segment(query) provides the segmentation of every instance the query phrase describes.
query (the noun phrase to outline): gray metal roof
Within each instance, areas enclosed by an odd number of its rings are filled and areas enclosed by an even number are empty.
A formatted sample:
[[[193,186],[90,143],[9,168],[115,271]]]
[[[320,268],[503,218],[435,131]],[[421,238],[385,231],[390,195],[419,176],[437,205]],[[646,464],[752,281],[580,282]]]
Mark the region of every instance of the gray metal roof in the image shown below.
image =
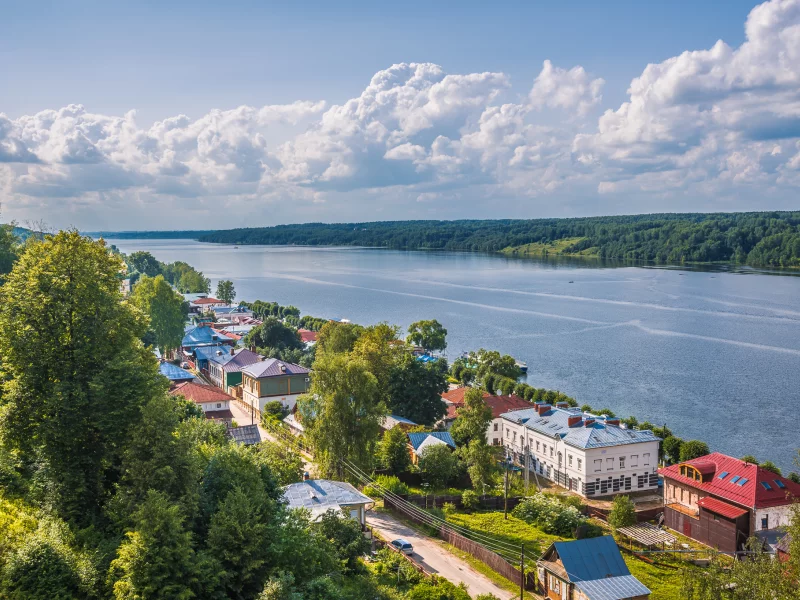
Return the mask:
[[[585,581],[577,581],[573,584],[586,595],[591,600],[623,600],[650,595],[650,590],[640,582],[637,578],[632,575],[627,575],[608,578]]]
[[[617,425],[606,425],[606,417],[582,412],[578,409],[570,409],[552,408],[543,415],[539,415],[535,408],[502,413],[501,418],[517,423],[524,424],[526,428],[551,437],[559,436],[566,444],[579,448],[596,448],[656,441],[659,439],[650,430],[639,430],[625,429]],[[570,427],[567,422],[571,416],[580,416],[585,419],[590,418],[596,421],[588,427],[581,425]]]
[[[306,374],[310,373],[310,369],[291,363],[273,358],[269,358],[262,361],[243,367],[241,371],[253,377],[258,378],[291,375]]]
[[[228,436],[235,442],[247,445],[252,445],[261,442],[260,433],[257,425],[247,425],[229,428],[227,431]]]
[[[308,510],[314,515],[320,515],[331,509],[336,511],[345,506],[371,504],[373,500],[359,491],[349,483],[322,479],[320,480],[309,480],[284,486],[284,497],[290,508],[304,508]]]
[[[206,326],[197,326],[186,331],[181,345],[187,347],[216,344],[227,341],[232,341],[232,339],[225,335]]]

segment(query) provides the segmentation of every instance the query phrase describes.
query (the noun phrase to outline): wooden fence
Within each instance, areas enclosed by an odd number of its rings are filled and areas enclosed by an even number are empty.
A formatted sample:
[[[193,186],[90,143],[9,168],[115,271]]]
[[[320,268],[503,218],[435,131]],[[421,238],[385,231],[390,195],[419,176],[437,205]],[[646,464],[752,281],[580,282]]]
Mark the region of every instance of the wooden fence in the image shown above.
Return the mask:
[[[439,537],[451,545],[473,556],[507,579],[518,584],[522,578],[522,573],[518,567],[512,564],[499,555],[480,544],[461,535],[446,526],[441,526],[438,530]],[[384,506],[394,512],[421,525],[430,526],[414,512],[399,504],[396,504],[387,496],[384,500]],[[525,589],[535,589],[536,583],[536,577],[534,571],[530,571],[525,574]],[[455,496],[437,496],[437,498],[458,498]],[[509,506],[511,503],[511,498],[509,498]]]
[[[649,509],[641,510],[636,510],[636,522],[644,522],[656,520],[658,515],[664,510],[662,506]],[[606,522],[611,509],[608,509],[591,506],[587,506],[585,512],[586,515],[593,518],[598,518]]]

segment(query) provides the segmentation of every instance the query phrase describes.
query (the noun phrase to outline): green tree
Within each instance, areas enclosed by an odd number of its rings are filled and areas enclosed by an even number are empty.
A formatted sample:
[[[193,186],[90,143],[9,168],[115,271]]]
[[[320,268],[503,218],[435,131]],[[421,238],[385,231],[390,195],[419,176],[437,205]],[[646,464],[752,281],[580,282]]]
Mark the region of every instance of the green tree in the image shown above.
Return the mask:
[[[358,558],[369,551],[371,544],[364,536],[359,522],[352,519],[343,511],[337,512],[329,509],[320,519],[317,526],[323,537],[331,541],[336,550],[341,564],[345,572],[351,572],[358,567]]]
[[[264,587],[256,600],[304,600],[302,593],[298,592],[294,590],[294,578],[291,573],[280,573],[276,576],[271,578]]]
[[[259,464],[266,464],[269,468],[272,474],[281,486],[301,481],[304,473],[304,463],[302,457],[296,452],[284,445],[276,442],[268,441],[264,441],[257,445],[255,451],[257,458]]]
[[[394,427],[385,433],[378,447],[377,457],[380,464],[389,469],[391,473],[396,474],[402,473],[406,471],[410,468],[411,464],[408,446],[408,439],[405,433],[401,427]]]
[[[210,280],[203,275],[202,273],[190,268],[182,273],[177,283],[178,290],[182,293],[210,293]]]
[[[268,428],[274,425],[277,421],[281,421],[287,416],[289,411],[283,403],[279,400],[274,400],[265,403],[262,412],[262,426]]]
[[[135,271],[143,275],[154,278],[162,273],[162,265],[151,253],[144,251],[138,251],[132,253],[128,256],[126,261],[130,270]]]
[[[130,298],[130,302],[150,318],[150,326],[156,346],[164,353],[180,348],[184,333],[184,326],[187,316],[182,297],[176,293],[160,274],[154,278],[144,275],[136,284]]]
[[[437,444],[426,447],[421,453],[418,462],[420,473],[424,481],[430,484],[433,489],[440,489],[444,487],[455,478],[458,472],[458,459],[454,452],[445,444]]]
[[[108,578],[116,600],[185,600],[196,597],[193,589],[196,583],[196,558],[192,547],[191,534],[184,528],[182,515],[178,506],[171,503],[163,493],[150,491],[141,506],[134,515],[135,528],[126,534],[126,538],[117,550],[117,557],[112,561]]]
[[[217,283],[216,294],[217,298],[228,305],[232,304],[236,296],[235,288],[232,281],[228,280],[222,280]]]
[[[477,364],[477,377],[480,381],[489,373],[515,380],[520,377],[521,372],[514,358],[508,355],[503,355],[496,351],[481,349],[476,353],[471,353],[469,361],[474,364]]]
[[[446,412],[446,407],[440,395],[448,390],[446,361],[441,360],[425,363],[418,360],[411,354],[402,354],[397,360],[390,371],[389,380],[389,407],[392,413],[403,416],[417,423],[431,426],[442,418]]]
[[[741,458],[742,462],[743,461],[750,464],[759,465],[759,462],[755,456],[751,455],[746,455]]]
[[[474,439],[486,441],[486,435],[489,424],[493,418],[491,410],[484,400],[482,389],[472,388],[464,395],[464,405],[457,409],[457,416],[451,429],[452,436],[458,446],[466,446]]]
[[[684,441],[679,438],[674,436],[670,436],[662,440],[662,450],[666,458],[671,462],[678,462],[680,459],[681,447]]]
[[[331,321],[327,323],[320,329],[317,342],[318,354],[329,353],[343,353],[350,352],[361,334],[364,328],[356,324],[340,323]]]
[[[0,225],[0,284],[3,283],[5,275],[10,272],[17,258],[19,247],[19,241],[13,232],[13,225]]]
[[[303,347],[296,330],[286,326],[275,317],[267,317],[262,324],[253,329],[245,336],[244,341],[245,345],[250,346],[255,346],[260,349],[274,349],[278,350],[293,349],[299,349]]]
[[[306,435],[314,449],[315,458],[320,466],[323,476],[337,475],[340,479],[344,476],[343,458],[363,468],[371,467],[382,420],[387,413],[385,405],[377,399],[379,395],[377,381],[364,361],[350,358],[344,354],[325,354],[315,361],[311,393],[298,399],[298,406],[306,431]]]
[[[427,351],[444,351],[446,348],[446,342],[447,330],[436,320],[422,320],[412,323],[409,327],[407,341],[413,344],[420,346]]]
[[[0,422],[0,435],[5,446],[16,453],[24,468],[32,472],[51,505],[66,519],[88,523],[110,491],[114,469],[119,467],[121,444],[132,424],[139,418],[141,406],[167,386],[158,375],[156,359],[138,341],[146,329],[146,317],[122,300],[117,276],[122,268],[121,258],[110,253],[103,242],[90,240],[71,230],[28,245],[0,290],[0,358],[5,376],[3,387],[4,416]]]
[[[683,462],[695,459],[710,453],[708,445],[704,442],[696,440],[691,440],[683,443],[680,448],[680,461]]]
[[[397,343],[398,327],[385,323],[376,325],[365,328],[355,343],[351,352],[353,358],[363,361],[369,371],[375,376],[378,389],[378,399],[385,403],[389,402],[390,379],[395,366],[407,350],[402,345]]]
[[[463,446],[458,450],[459,454],[467,467],[467,472],[472,483],[473,489],[479,492],[483,491],[485,485],[491,485],[495,478],[497,470],[497,458],[496,453],[497,447],[493,447],[487,444],[485,440],[477,437],[471,440],[467,446]]]
[[[765,461],[759,465],[763,469],[769,471],[776,474],[780,476],[782,475],[781,469],[771,461]]]
[[[612,507],[608,517],[609,526],[615,531],[620,528],[635,524],[636,520],[635,505],[627,495],[616,495],[612,503]]]

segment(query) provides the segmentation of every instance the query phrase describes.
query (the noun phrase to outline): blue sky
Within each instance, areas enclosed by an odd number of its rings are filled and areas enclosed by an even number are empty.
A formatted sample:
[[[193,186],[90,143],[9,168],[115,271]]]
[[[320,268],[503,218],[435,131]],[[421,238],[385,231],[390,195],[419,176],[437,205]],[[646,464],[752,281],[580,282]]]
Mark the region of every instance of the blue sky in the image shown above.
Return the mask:
[[[5,219],[51,219],[53,225],[92,228],[198,227],[213,217],[220,227],[303,221],[402,218],[525,217],[681,210],[738,210],[796,207],[800,150],[796,122],[799,66],[780,62],[798,51],[800,0],[773,0],[759,6],[748,22],[754,2],[670,2],[528,2],[302,2],[73,2],[1,3],[0,38],[0,191]]]

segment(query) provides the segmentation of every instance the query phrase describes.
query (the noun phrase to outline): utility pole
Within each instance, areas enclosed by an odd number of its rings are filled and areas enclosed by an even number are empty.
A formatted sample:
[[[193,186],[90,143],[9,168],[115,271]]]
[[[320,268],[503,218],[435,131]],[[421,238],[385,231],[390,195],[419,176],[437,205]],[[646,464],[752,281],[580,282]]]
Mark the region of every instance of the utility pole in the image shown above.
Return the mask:
[[[525,495],[528,496],[529,483],[530,473],[529,467],[530,463],[530,450],[528,444],[525,447],[525,459],[524,463],[525,471]]]
[[[521,549],[520,572],[521,570],[520,589],[520,600],[524,600],[525,571],[524,559],[525,555],[524,550],[524,542],[522,542]]]
[[[507,519],[508,510],[508,470],[510,459],[507,453],[504,463],[505,471],[504,499],[504,519],[508,520]]]

